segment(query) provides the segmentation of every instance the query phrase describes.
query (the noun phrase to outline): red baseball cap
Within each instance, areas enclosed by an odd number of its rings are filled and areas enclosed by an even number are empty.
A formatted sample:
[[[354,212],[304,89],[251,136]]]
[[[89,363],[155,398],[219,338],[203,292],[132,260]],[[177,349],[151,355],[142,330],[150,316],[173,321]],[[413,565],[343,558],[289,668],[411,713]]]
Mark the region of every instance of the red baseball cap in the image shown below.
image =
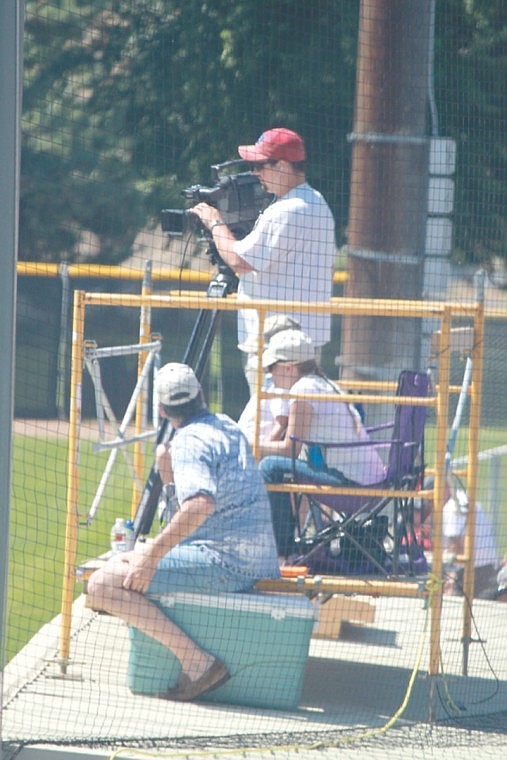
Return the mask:
[[[239,155],[245,160],[254,162],[268,160],[286,160],[290,162],[298,162],[306,160],[306,152],[304,142],[300,135],[295,132],[285,128],[277,128],[266,131],[262,134],[254,145],[238,146]]]

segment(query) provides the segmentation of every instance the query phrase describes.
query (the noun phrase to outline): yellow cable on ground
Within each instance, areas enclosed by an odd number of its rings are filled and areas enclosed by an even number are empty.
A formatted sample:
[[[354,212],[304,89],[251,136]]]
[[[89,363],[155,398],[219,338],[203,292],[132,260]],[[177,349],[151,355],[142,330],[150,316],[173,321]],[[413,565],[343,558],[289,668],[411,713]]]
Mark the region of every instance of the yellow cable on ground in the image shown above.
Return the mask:
[[[440,593],[443,583],[442,579],[431,573],[425,586],[428,592],[425,621],[421,635],[415,664],[411,674],[405,696],[399,708],[389,720],[382,726],[357,735],[341,738],[332,742],[319,741],[308,745],[301,744],[272,746],[259,748],[241,748],[226,750],[208,750],[200,751],[151,753],[146,751],[120,748],[111,755],[109,760],[113,760],[122,754],[132,753],[134,756],[152,758],[168,758],[214,757],[219,752],[220,756],[229,755],[238,755],[257,754],[262,752],[311,750],[323,749],[337,747],[343,744],[349,744],[383,734],[396,723],[407,707],[420,666],[424,649],[425,639],[428,626],[429,614],[431,607],[431,599],[435,593]]]
[[[439,656],[442,678],[442,682],[444,686],[444,689],[447,700],[447,703],[452,710],[460,715],[463,712],[455,702],[450,693],[448,686],[446,677],[444,672],[442,652],[440,647],[439,649]]]

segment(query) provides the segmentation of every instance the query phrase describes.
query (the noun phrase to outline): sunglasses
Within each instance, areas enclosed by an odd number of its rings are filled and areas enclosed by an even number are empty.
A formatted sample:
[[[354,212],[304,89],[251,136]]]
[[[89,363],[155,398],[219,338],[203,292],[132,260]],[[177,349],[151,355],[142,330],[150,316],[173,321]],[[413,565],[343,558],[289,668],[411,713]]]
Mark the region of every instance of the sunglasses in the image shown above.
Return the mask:
[[[257,171],[261,171],[267,166],[272,166],[278,163],[278,160],[265,160],[267,161],[257,162],[252,162],[250,165],[250,171],[253,172]]]

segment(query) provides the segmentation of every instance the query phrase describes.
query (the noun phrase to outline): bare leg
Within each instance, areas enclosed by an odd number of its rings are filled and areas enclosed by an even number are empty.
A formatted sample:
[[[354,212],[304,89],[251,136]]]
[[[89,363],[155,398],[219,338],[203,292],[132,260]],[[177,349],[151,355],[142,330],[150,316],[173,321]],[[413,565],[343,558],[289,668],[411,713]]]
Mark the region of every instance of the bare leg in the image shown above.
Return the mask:
[[[197,680],[209,667],[215,658],[203,650],[176,625],[165,616],[162,611],[143,594],[122,588],[122,584],[128,568],[128,553],[112,559],[101,569],[94,572],[88,582],[88,603],[93,609],[105,611],[142,631],[170,649],[180,662],[183,671],[191,681]]]

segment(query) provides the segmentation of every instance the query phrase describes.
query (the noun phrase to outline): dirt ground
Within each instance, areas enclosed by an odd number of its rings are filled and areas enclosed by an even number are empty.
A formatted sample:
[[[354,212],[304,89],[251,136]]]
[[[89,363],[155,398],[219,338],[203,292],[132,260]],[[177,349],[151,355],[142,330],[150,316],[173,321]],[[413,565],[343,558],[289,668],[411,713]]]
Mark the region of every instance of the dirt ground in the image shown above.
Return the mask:
[[[69,434],[69,422],[65,420],[53,419],[14,419],[13,424],[13,433],[23,435],[42,438],[53,437],[60,437],[67,438]],[[99,426],[97,420],[82,420],[80,428],[79,437],[91,440],[100,440]],[[117,430],[106,422],[104,429],[106,441],[117,436]]]

